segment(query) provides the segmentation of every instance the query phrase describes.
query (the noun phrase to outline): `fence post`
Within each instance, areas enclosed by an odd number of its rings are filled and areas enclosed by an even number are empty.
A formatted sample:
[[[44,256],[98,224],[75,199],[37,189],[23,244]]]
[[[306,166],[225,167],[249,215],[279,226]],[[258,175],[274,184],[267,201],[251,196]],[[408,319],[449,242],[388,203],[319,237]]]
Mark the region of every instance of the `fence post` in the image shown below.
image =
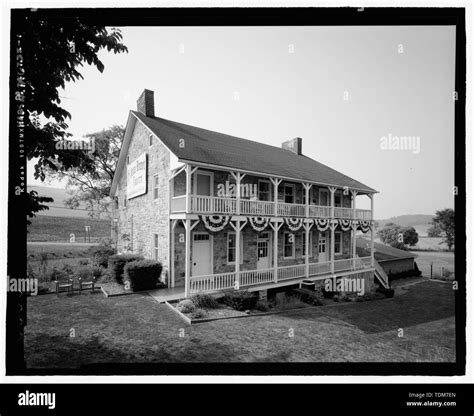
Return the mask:
[[[431,263],[430,268],[430,279],[432,279],[433,271],[433,263]]]

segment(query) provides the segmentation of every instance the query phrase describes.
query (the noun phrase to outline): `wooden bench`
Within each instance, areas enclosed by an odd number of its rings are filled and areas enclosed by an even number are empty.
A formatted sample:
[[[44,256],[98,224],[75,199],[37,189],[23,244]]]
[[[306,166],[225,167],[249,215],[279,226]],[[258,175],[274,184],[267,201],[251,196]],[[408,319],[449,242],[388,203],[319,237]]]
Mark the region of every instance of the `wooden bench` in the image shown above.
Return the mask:
[[[73,280],[74,279],[69,279],[60,281],[56,280],[55,283],[56,295],[59,296],[59,293],[64,291],[72,294],[74,293]]]
[[[79,277],[78,279],[79,285],[79,292],[81,292],[83,290],[91,289],[91,292],[94,293],[95,289],[95,277],[93,276],[91,276],[91,280],[85,281],[81,280],[83,279]]]

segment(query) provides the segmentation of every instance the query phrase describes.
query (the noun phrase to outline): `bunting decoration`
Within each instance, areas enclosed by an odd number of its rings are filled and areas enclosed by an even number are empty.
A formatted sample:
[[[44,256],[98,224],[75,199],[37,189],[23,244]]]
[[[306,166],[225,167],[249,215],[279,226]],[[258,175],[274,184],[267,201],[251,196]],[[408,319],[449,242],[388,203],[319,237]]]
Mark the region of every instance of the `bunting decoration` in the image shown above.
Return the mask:
[[[270,217],[265,217],[257,216],[255,217],[247,217],[249,221],[250,224],[255,231],[260,232],[264,230],[268,227],[270,221]]]
[[[314,222],[318,231],[322,232],[326,231],[329,227],[330,223],[329,219],[325,219],[317,218],[318,219],[314,219]]]
[[[371,221],[359,221],[359,225],[360,229],[363,233],[367,233],[372,227],[372,225]]]
[[[204,223],[205,228],[212,232],[215,232],[222,231],[229,222],[231,218],[231,216],[221,215],[203,215],[199,216],[200,220]]]
[[[352,225],[352,221],[349,219],[339,219],[338,223],[342,231],[348,231],[350,230]]]
[[[297,231],[302,227],[303,223],[303,219],[301,218],[284,218],[285,222],[288,227],[292,232],[296,232]]]

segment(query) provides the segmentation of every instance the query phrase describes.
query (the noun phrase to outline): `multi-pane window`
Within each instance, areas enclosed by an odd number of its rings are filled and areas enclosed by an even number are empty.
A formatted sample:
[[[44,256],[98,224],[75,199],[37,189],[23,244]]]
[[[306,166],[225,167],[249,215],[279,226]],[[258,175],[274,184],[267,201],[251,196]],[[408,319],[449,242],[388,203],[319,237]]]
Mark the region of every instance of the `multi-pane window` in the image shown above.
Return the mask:
[[[334,206],[337,207],[342,207],[342,194],[339,192],[335,192],[334,197]]]
[[[284,202],[287,203],[294,203],[294,186],[291,184],[285,184],[284,187]]]
[[[335,250],[335,254],[342,254],[342,233],[340,232],[335,232],[335,239],[334,243]]]
[[[306,235],[304,232],[302,235],[302,255],[305,256],[306,254]],[[309,256],[312,256],[312,233],[309,233]]]
[[[154,200],[158,199],[159,195],[159,177],[156,173],[153,178],[153,198]]]
[[[153,256],[155,260],[159,260],[158,255],[158,250],[159,246],[158,239],[158,235],[159,234],[155,233],[153,235]]]
[[[236,233],[234,232],[229,232],[227,236],[227,263],[230,264],[235,264],[236,258]],[[242,263],[243,259],[243,251],[242,236],[241,234],[240,249],[240,263]]]
[[[286,258],[293,258],[295,255],[295,238],[294,234],[287,232],[286,231],[283,235],[283,248],[284,252],[283,256]]]
[[[259,192],[258,199],[261,201],[270,201],[270,183],[266,181],[259,181],[258,184],[258,194]]]

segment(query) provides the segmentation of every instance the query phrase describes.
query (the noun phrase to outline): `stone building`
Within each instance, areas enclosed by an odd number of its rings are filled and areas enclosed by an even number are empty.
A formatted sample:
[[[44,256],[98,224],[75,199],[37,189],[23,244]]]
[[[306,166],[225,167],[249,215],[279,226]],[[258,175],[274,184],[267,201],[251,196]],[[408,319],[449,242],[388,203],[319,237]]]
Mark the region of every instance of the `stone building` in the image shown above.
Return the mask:
[[[155,115],[153,91],[144,90],[137,102],[137,111],[129,111],[124,139],[111,189],[114,200],[114,235],[119,252],[133,252],[163,262],[167,284],[181,297],[200,292],[216,292],[229,289],[261,290],[298,283],[304,280],[321,280],[346,276],[356,276],[373,281],[375,276],[386,287],[386,276],[378,271],[374,259],[372,222],[375,190],[302,154],[302,138],[285,141],[280,148],[160,118]],[[356,232],[370,233],[371,249],[368,256],[360,257],[356,254]],[[369,197],[371,210],[356,208],[357,197]]]

